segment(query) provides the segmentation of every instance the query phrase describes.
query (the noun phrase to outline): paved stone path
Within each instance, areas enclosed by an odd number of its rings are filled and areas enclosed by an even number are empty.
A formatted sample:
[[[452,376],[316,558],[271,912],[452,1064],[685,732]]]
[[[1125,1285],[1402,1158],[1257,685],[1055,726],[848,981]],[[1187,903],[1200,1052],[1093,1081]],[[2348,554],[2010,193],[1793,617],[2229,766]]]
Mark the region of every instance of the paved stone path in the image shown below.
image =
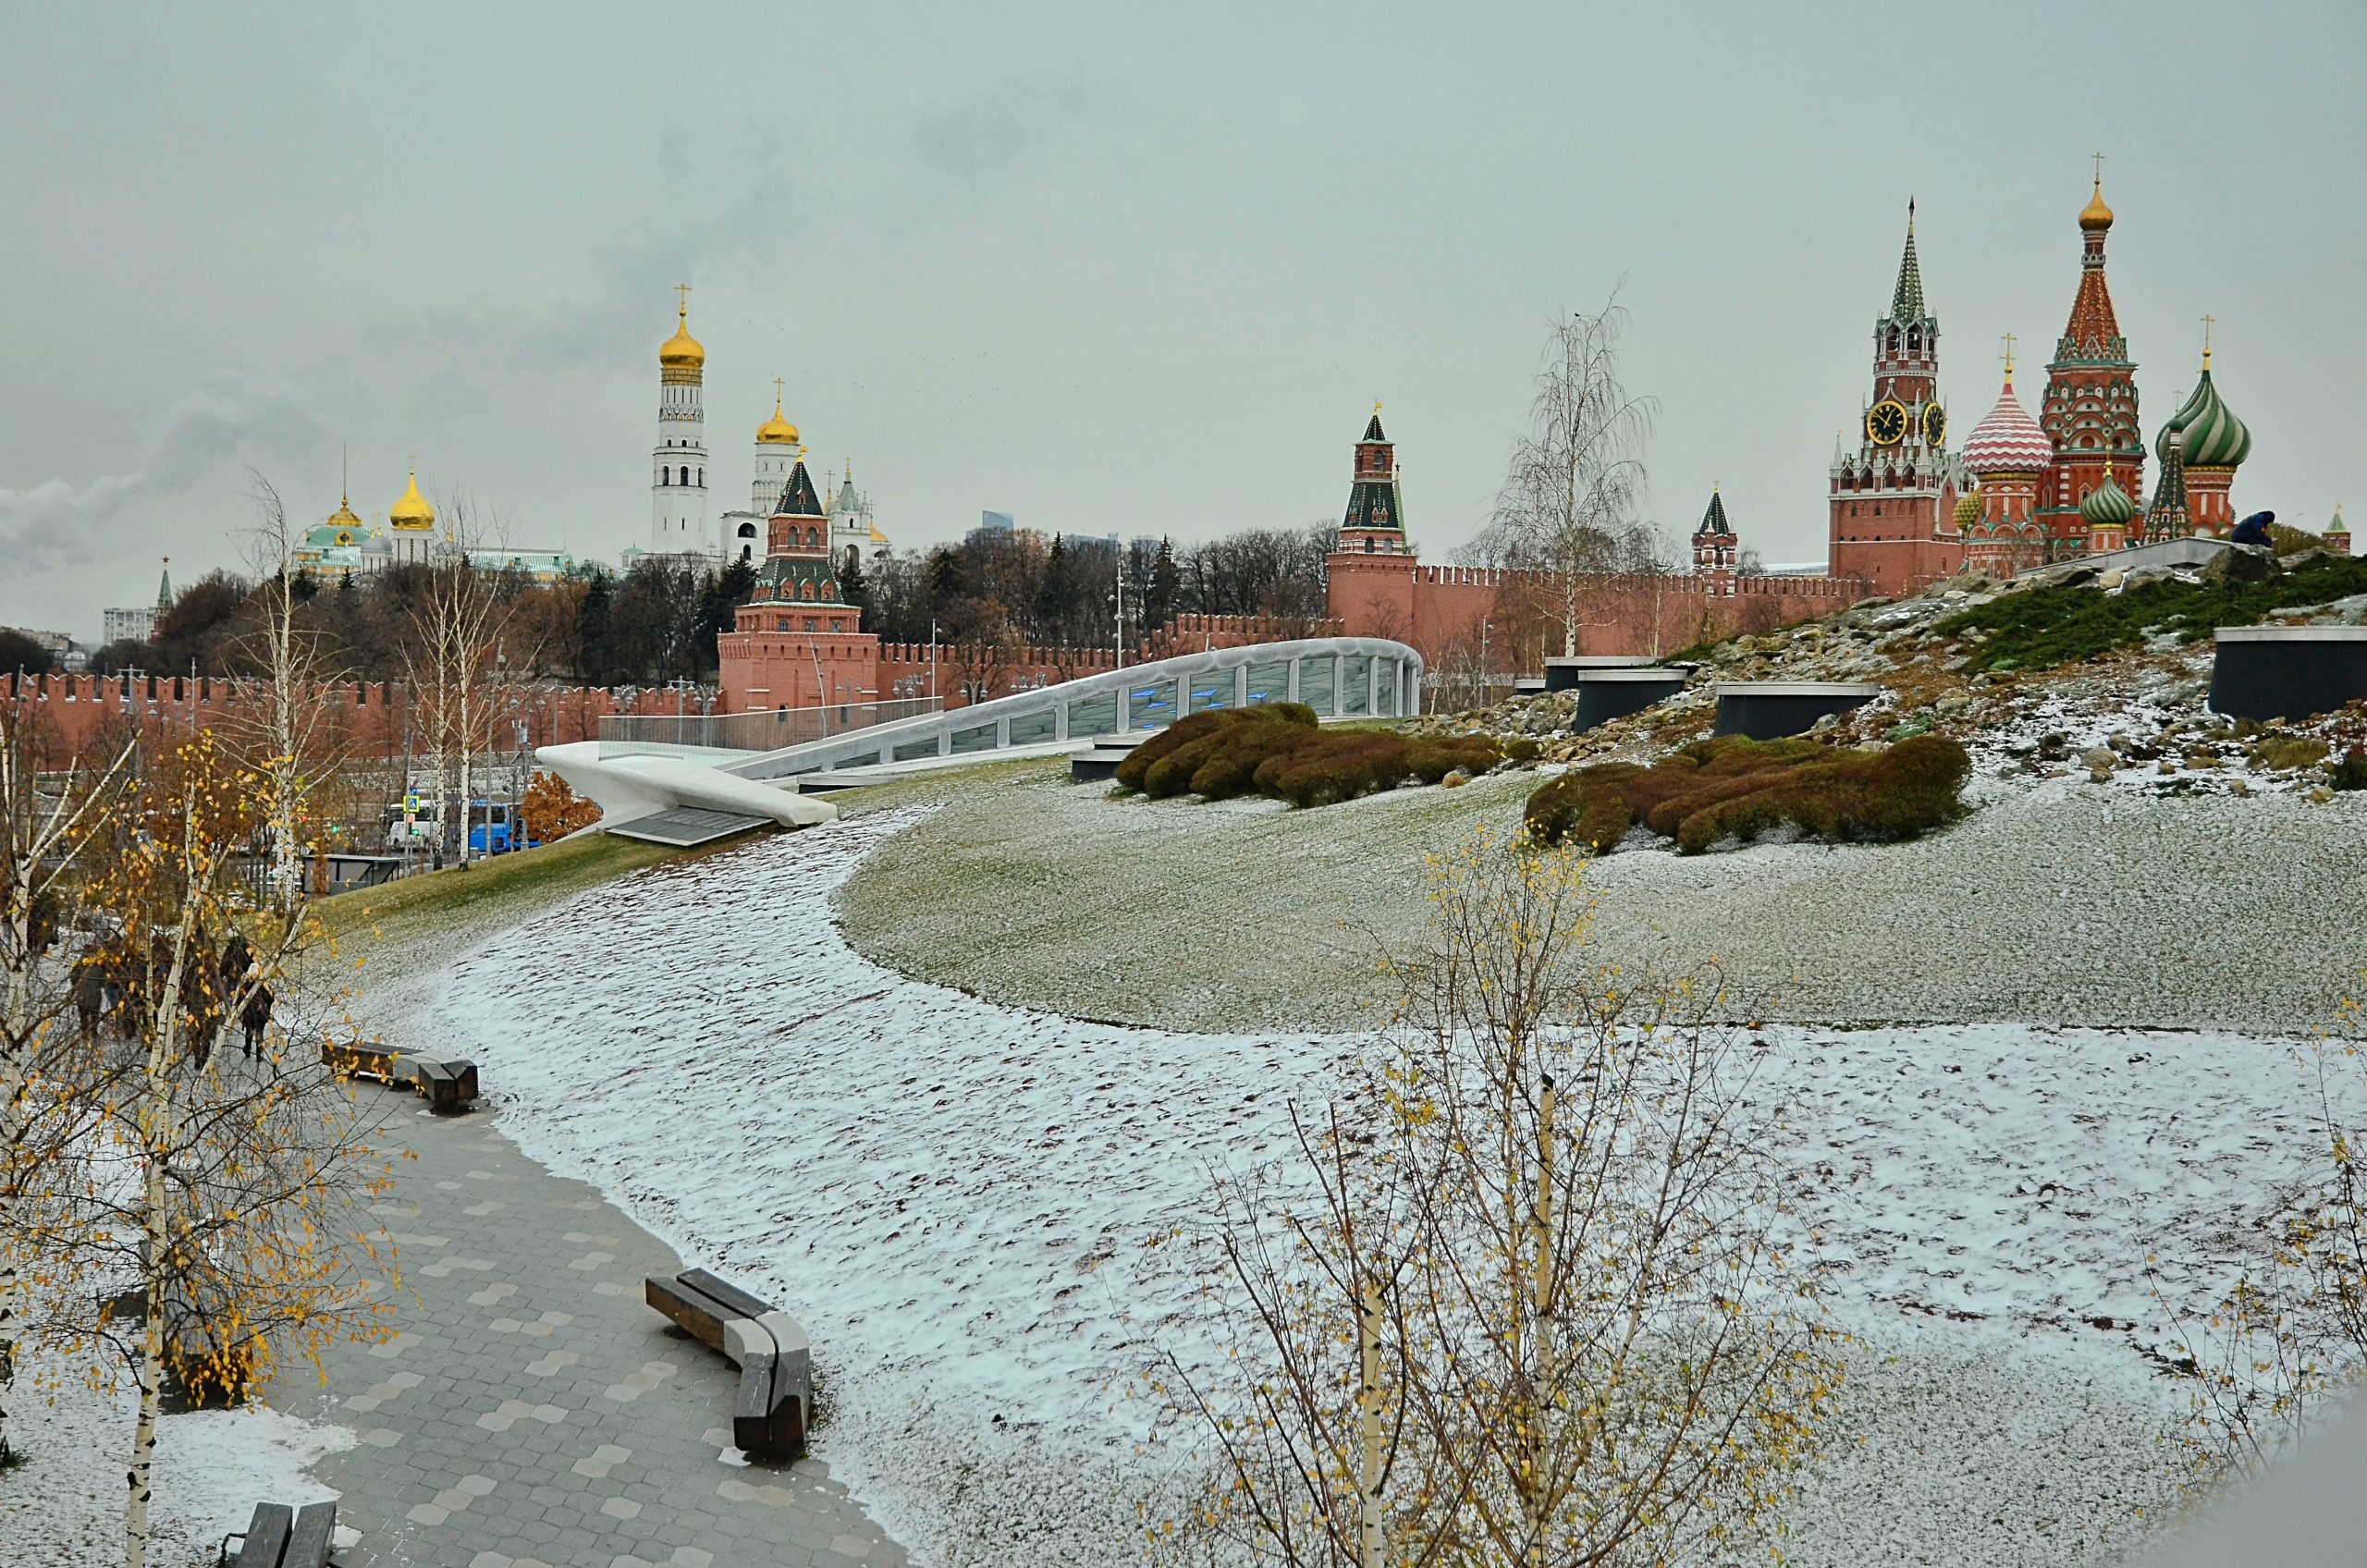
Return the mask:
[[[401,1335],[392,1343],[332,1351],[324,1390],[303,1366],[270,1393],[274,1406],[354,1428],[362,1442],[321,1463],[314,1474],[342,1494],[339,1519],[363,1532],[361,1548],[337,1554],[342,1568],[900,1568],[908,1560],[814,1459],[780,1467],[747,1464],[728,1441],[736,1368],[668,1325],[643,1299],[643,1277],[679,1270],[682,1262],[585,1184],[558,1178],[524,1158],[498,1130],[498,1112],[483,1109],[461,1118],[431,1118],[410,1094],[356,1085],[386,1113],[389,1152],[412,1151],[377,1212],[399,1248]]]

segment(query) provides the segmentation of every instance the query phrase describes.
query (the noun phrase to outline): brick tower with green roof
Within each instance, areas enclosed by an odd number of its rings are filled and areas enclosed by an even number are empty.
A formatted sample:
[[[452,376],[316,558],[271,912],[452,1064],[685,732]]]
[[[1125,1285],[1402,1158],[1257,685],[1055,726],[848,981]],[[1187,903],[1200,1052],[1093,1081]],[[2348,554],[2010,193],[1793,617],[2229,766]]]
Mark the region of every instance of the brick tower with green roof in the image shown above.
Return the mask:
[[[1409,554],[1404,532],[1403,505],[1392,445],[1383,431],[1378,401],[1356,449],[1350,498],[1340,532],[1337,548],[1342,553],[1400,555]]]
[[[735,631],[718,638],[719,673],[738,709],[837,707],[876,700],[879,652],[877,637],[860,631],[860,609],[844,601],[830,552],[828,517],[801,454],[785,483],[767,526],[767,550],[749,601],[734,612]]]
[[[1910,200],[1905,243],[1888,311],[1875,322],[1871,390],[1859,417],[1859,446],[1853,451],[1839,444],[1828,474],[1830,570],[1834,577],[1865,582],[1883,594],[1898,595],[1955,574],[1962,561],[1963,542],[1955,526],[1955,497],[1970,481],[1946,446],[1946,413],[1937,395],[1938,320],[1926,300],[1916,242],[1914,203]]]

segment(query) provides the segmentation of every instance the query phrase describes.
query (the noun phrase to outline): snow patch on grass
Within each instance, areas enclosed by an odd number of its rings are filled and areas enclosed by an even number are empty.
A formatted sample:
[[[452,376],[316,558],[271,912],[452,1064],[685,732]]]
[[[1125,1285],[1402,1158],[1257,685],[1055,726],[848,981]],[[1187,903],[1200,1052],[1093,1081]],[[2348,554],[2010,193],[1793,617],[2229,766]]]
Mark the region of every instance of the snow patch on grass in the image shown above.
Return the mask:
[[[777,1302],[806,1323],[836,1405],[816,1451],[922,1562],[1100,1565],[1130,1557],[1134,1498],[1165,1483],[1124,1390],[1192,1300],[1191,1259],[1149,1239],[1200,1214],[1211,1165],[1251,1166],[1282,1153],[1288,1103],[1318,1101],[1360,1042],[1309,1034],[1195,1035],[1093,1023],[998,1006],[877,968],[845,946],[830,898],[867,851],[925,814],[877,813],[767,842],[729,859],[661,867],[583,898],[539,921],[533,941],[464,962],[413,1025],[478,1060],[528,1154],[601,1187],[686,1255]],[[2242,1221],[2299,1171],[2316,1081],[2286,1047],[2237,1036],[1982,1026],[1769,1030],[1760,1085],[1842,1326],[1864,1336],[1845,1414],[1863,1442],[1821,1470],[1795,1516],[1796,1560],[1867,1562],[1855,1549],[1819,1558],[1809,1542],[1854,1542],[1900,1561],[1962,1561],[1967,1539],[1993,1543],[1981,1562],[2052,1566],[2092,1561],[2106,1532],[2163,1503],[2171,1483],[2158,1433],[2181,1403],[2152,1360],[2168,1329],[2144,1273],[2158,1254],[2181,1310],[2200,1310],[2252,1245]],[[1109,949],[1098,964],[1120,978],[1181,965],[1220,988],[1243,931],[1210,931],[1196,948]]]

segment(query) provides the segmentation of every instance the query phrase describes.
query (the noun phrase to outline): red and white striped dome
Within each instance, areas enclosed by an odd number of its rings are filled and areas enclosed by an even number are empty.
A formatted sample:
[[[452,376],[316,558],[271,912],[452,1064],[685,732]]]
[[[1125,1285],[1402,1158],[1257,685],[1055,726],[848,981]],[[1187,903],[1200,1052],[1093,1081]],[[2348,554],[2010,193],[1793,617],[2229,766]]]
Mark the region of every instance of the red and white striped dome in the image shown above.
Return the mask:
[[[1996,404],[1966,438],[1960,450],[1964,462],[1975,474],[2038,472],[2053,461],[2054,450],[2051,439],[2017,401],[2009,374]]]

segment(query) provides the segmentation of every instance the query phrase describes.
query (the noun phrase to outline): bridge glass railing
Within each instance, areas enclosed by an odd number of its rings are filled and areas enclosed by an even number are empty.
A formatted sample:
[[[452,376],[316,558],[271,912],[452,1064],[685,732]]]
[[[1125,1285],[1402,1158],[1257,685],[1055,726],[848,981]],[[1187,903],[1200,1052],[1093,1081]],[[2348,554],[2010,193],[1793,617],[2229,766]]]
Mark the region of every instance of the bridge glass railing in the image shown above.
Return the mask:
[[[1337,676],[1337,655],[1324,655],[1300,660],[1299,700],[1314,709],[1320,717],[1331,715]]]
[[[1117,729],[1118,695],[1115,692],[1074,702],[1070,705],[1069,734],[1073,739],[1112,734]]]
[[[950,735],[949,749],[952,753],[963,754],[996,749],[998,740],[998,726],[992,722],[966,729],[954,730]]]
[[[1015,747],[1051,741],[1058,739],[1058,711],[1049,708],[1040,712],[1013,717],[1010,722],[1010,743]]]
[[[1182,683],[1186,689],[1188,703],[1184,711],[1193,713],[1226,708],[1233,705],[1234,691],[1234,671],[1229,668],[1186,676]]]
[[[1286,660],[1249,665],[1246,677],[1248,703],[1252,704],[1288,701],[1290,663]]]
[[[726,714],[604,715],[599,721],[599,755],[674,754],[686,750],[771,751],[830,738],[874,726],[942,711],[941,699],[915,698]]]
[[[1169,680],[1146,686],[1130,688],[1128,693],[1129,729],[1139,729],[1163,727],[1178,717],[1176,701],[1177,682]]]
[[[1369,709],[1369,689],[1372,660],[1368,655],[1342,655],[1340,676],[1342,687],[1339,713],[1350,716],[1366,716]]]
[[[1399,688],[1398,681],[1399,661],[1386,658],[1377,661],[1376,680],[1377,684],[1375,714],[1379,717],[1397,717]]]

